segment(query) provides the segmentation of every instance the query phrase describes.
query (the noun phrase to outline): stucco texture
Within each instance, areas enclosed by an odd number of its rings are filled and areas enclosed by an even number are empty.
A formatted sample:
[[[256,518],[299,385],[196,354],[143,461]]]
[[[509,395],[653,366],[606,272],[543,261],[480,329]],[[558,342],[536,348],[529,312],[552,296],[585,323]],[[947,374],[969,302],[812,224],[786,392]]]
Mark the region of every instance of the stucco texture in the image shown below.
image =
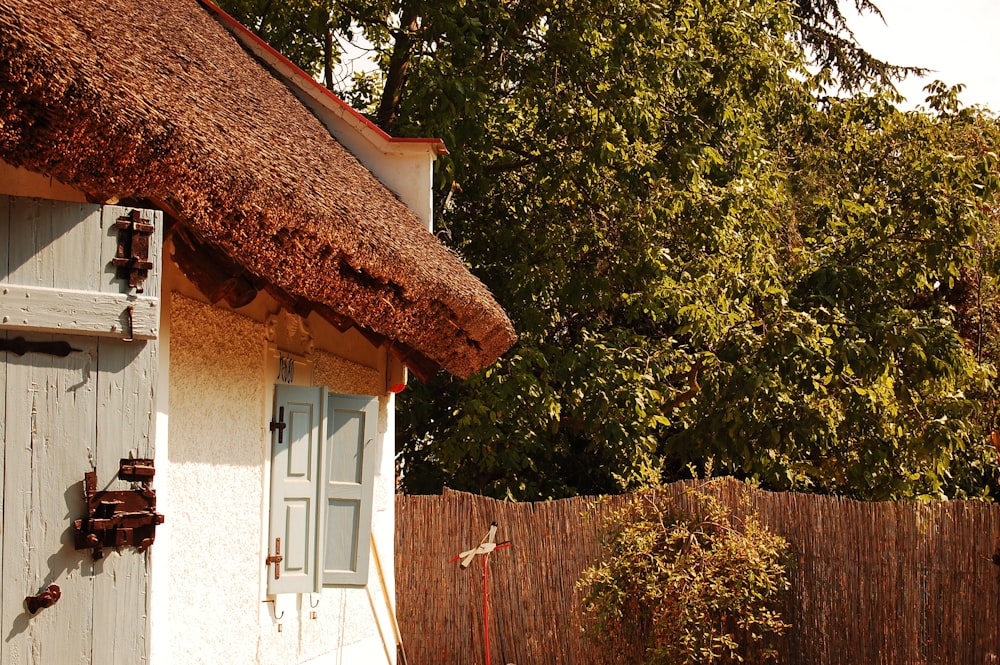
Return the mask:
[[[259,553],[261,538],[262,448],[261,411],[264,398],[263,363],[263,324],[174,294],[171,305],[169,433],[170,486],[172,513],[170,517],[170,624],[173,662],[212,663],[254,663],[257,658]]]
[[[320,595],[281,595],[274,605],[263,603],[263,545],[267,521],[265,496],[267,401],[270,397],[265,324],[176,294],[171,303],[169,402],[170,546],[169,622],[171,662],[204,663],[386,663],[366,589],[327,589]],[[381,380],[377,372],[317,351],[315,379],[340,392],[369,391]],[[391,450],[381,461],[383,477],[375,483],[389,486],[378,491],[374,530],[383,552],[383,565],[392,568],[392,509],[386,509],[386,493],[392,494]],[[384,605],[373,565],[369,584],[377,605]],[[380,401],[380,431],[384,430],[390,403]],[[392,446],[392,435],[380,437],[382,445]]]
[[[380,372],[374,368],[360,364],[318,349],[313,355],[314,378],[316,385],[324,385],[339,393],[366,395],[378,395],[384,391],[384,380]],[[380,422],[380,432],[385,430]],[[380,415],[384,412],[380,404]]]

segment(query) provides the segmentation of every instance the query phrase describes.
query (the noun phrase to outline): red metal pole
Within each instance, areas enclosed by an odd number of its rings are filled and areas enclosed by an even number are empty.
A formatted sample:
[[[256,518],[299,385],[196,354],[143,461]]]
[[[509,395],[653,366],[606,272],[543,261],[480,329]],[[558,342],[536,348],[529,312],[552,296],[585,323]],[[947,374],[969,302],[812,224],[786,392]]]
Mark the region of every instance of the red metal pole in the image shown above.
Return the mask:
[[[487,566],[489,555],[487,554],[483,556],[483,587],[484,609],[484,635],[485,661],[486,665],[490,665],[491,657],[490,658],[489,635],[488,600]]]

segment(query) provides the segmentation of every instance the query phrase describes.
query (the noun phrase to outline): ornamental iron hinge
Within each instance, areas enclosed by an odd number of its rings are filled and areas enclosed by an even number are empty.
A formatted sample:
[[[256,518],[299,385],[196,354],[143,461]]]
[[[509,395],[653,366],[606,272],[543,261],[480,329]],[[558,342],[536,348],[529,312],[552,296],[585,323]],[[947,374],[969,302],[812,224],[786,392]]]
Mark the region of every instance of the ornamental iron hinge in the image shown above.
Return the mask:
[[[122,279],[128,279],[129,285],[139,293],[143,292],[144,284],[153,265],[149,260],[149,251],[150,237],[155,229],[151,221],[142,219],[139,209],[134,209],[127,215],[118,219],[115,224],[118,229],[118,235],[116,255],[111,262],[117,269],[117,278]]]
[[[276,431],[278,432],[278,443],[283,443],[283,432],[287,425],[284,421],[284,407],[279,407],[279,411],[277,420],[272,420],[269,424],[269,428],[272,433]]]

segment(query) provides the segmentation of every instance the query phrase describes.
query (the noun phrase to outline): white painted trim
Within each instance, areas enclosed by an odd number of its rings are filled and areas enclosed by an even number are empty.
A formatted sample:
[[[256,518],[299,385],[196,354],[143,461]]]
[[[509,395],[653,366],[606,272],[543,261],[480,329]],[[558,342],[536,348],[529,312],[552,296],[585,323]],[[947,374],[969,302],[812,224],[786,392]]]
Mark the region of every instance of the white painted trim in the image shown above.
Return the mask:
[[[8,329],[41,332],[58,332],[122,338],[129,336],[136,339],[154,339],[158,336],[159,314],[159,298],[152,297],[8,284],[0,284],[0,329]],[[129,332],[128,308],[132,308],[131,327]]]

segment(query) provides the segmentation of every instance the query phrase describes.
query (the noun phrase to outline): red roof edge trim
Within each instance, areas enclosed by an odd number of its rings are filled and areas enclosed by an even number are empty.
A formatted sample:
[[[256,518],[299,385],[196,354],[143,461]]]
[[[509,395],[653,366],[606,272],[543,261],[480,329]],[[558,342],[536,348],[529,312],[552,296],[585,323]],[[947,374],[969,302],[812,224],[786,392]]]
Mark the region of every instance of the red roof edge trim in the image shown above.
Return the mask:
[[[449,155],[446,145],[441,138],[408,138],[392,137],[379,127],[309,75],[262,39],[210,0],[198,0],[198,2],[215,15],[232,30],[247,39],[255,43],[294,72],[298,74],[331,102],[358,120],[369,130],[388,143],[401,144],[425,144],[432,148],[436,155]]]

